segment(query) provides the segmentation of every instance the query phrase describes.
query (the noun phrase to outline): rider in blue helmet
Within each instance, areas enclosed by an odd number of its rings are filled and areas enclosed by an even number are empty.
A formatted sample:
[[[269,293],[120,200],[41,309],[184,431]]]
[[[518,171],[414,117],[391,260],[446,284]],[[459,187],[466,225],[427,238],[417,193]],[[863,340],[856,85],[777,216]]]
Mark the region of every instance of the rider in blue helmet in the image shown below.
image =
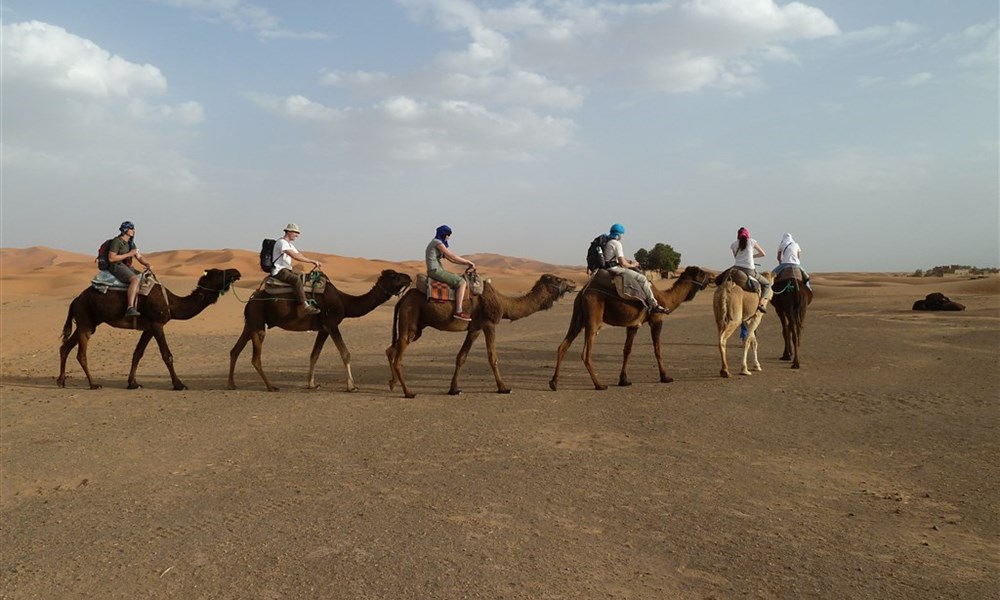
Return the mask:
[[[627,259],[620,241],[625,232],[624,226],[616,223],[609,228],[609,239],[604,248],[604,255],[606,263],[610,265],[608,269],[614,273],[619,274],[629,283],[636,287],[641,287],[645,296],[645,304],[650,314],[659,313],[666,314],[670,312],[667,308],[662,306],[656,297],[650,282],[643,274],[633,269],[638,269],[641,265],[636,261]]]
[[[435,236],[427,245],[425,251],[425,259],[428,278],[445,283],[455,289],[455,311],[452,318],[464,321],[471,321],[471,317],[462,309],[467,285],[465,278],[445,270],[442,265],[442,257],[453,263],[467,266],[467,270],[475,269],[474,263],[456,254],[449,250],[449,239],[453,230],[447,225],[442,225],[436,228]]]
[[[112,239],[108,247],[108,271],[123,283],[128,284],[127,297],[127,307],[125,317],[136,317],[140,316],[137,306],[137,299],[140,280],[140,273],[131,266],[133,258],[148,269],[150,265],[134,244],[135,226],[131,221],[126,220],[120,224],[118,236]]]

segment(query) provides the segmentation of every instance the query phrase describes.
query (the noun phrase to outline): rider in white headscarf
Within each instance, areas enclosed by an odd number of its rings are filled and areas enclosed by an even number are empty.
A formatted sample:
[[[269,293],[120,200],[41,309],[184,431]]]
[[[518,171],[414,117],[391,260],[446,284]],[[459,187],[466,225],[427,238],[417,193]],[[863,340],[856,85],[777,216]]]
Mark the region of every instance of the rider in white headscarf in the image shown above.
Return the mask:
[[[790,233],[785,233],[782,238],[779,244],[777,254],[778,265],[772,270],[775,274],[779,273],[784,269],[791,266],[799,267],[803,276],[803,281],[805,285],[811,288],[809,284],[809,275],[801,266],[801,249]]]

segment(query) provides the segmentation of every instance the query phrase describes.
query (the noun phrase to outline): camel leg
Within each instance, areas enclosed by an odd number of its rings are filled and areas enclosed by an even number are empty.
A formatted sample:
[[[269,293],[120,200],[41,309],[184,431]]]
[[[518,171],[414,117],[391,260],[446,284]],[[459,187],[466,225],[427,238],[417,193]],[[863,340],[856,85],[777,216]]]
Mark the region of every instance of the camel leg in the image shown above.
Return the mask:
[[[458,379],[460,370],[466,361],[468,355],[472,345],[478,337],[481,330],[474,330],[470,328],[467,332],[466,337],[460,350],[456,356],[455,365],[455,369],[449,390],[449,395],[459,395],[461,391],[458,387]]]
[[[157,343],[163,360],[168,369],[172,382],[174,390],[184,390],[188,389],[186,385],[182,383],[175,371],[173,357],[166,340],[162,325],[154,325],[152,334]],[[142,338],[139,339],[141,344]]]
[[[267,390],[271,392],[279,391],[279,388],[271,384],[263,370],[262,365],[262,348],[266,330],[258,330],[253,332],[251,336],[252,348],[252,355],[251,362],[254,367],[264,382]]]
[[[351,366],[351,354],[344,341],[341,332],[335,327],[331,333],[332,338],[339,352],[346,370],[346,391],[351,392],[358,392],[359,388],[355,384],[352,373]]]
[[[751,331],[749,331],[746,338],[743,343],[741,369],[740,374],[748,376],[752,374],[748,367],[748,356],[752,350],[755,355],[756,353],[756,343],[755,334]],[[757,365],[759,371],[759,362]]]
[[[726,348],[727,340],[734,332],[739,325],[738,321],[734,322],[727,322],[723,324],[719,334],[719,348],[722,366],[721,365],[720,376],[726,378],[730,377],[730,372],[728,366]]]
[[[756,336],[756,330],[759,326],[762,319],[758,317],[748,336],[748,341],[750,344],[750,351],[752,355],[752,370],[757,371],[762,371],[762,367],[758,358],[758,340]]]
[[[65,364],[69,353],[75,345],[78,349],[77,354],[77,359],[83,370],[87,378],[90,389],[101,389],[101,385],[95,383],[89,370],[87,358],[87,347],[89,342],[89,338],[93,331],[80,328],[79,323],[76,331],[63,343],[60,349],[61,361],[60,375],[57,381],[60,387],[65,387]]]
[[[389,347],[386,351],[387,356],[390,362],[390,366],[394,381],[398,381],[406,398],[415,398],[416,394],[409,391],[405,383],[402,372],[402,360],[404,352],[408,345],[409,339],[405,335],[401,335],[397,340],[395,344]],[[392,382],[390,382],[390,389],[392,389]]]
[[[790,332],[789,336],[792,356],[792,362],[791,369],[800,369],[799,360],[800,327],[793,323],[789,326]]]
[[[635,337],[639,327],[627,327],[626,332],[626,338],[623,350],[623,361],[618,386],[631,386],[632,382],[628,378],[627,373],[627,369],[631,354]]]
[[[557,361],[553,375],[549,383],[550,390],[556,391],[557,389],[560,368],[566,353],[573,342],[580,332],[582,327],[576,326],[572,322],[564,339],[560,344],[557,351]]]
[[[397,382],[396,374],[393,365],[396,355],[395,344],[392,344],[386,348],[385,353],[389,364],[390,374],[389,387],[391,392],[393,391]]]
[[[57,381],[58,387],[63,388],[65,387],[66,372],[66,363],[69,354],[78,343],[79,337],[79,331],[77,330],[67,337],[60,346],[60,372]]]
[[[650,331],[654,354],[656,360],[661,383],[670,383],[674,381],[673,377],[668,376],[665,370],[662,354],[661,334],[664,322],[663,319],[649,321],[650,327]]]
[[[790,320],[785,316],[781,310],[776,310],[781,324],[784,347],[780,360],[785,361],[791,360],[792,356],[791,343],[791,333],[790,329],[791,325]]]
[[[233,347],[230,352],[230,366],[228,383],[227,388],[234,391],[236,388],[234,377],[235,368],[238,358],[251,337],[250,328],[245,326],[239,338]]]
[[[494,374],[498,389],[498,393],[505,394],[509,394],[512,390],[505,385],[500,374],[498,357],[495,346],[495,326],[484,326],[485,339],[487,350],[488,360]]]
[[[78,328],[77,333],[79,334],[78,341],[78,347],[77,358],[88,380],[90,389],[99,389],[103,386],[94,383],[93,379],[89,370],[87,356],[87,350],[90,335],[86,332],[82,331]]]
[[[322,349],[329,334],[324,330],[319,330],[317,334],[310,356],[309,370],[307,388],[310,389],[316,389],[321,387],[315,383],[315,365],[316,365]],[[352,391],[349,386],[348,391]]]
[[[136,378],[137,367],[142,357],[149,342],[153,338],[153,334],[151,330],[143,330],[133,354],[130,371],[128,379],[127,389],[139,389],[143,387],[137,383]]]
[[[584,347],[582,353],[582,359],[587,370],[591,377],[596,390],[606,390],[607,386],[600,383],[591,360],[593,348],[595,344],[598,331],[598,327],[588,323],[586,327]]]

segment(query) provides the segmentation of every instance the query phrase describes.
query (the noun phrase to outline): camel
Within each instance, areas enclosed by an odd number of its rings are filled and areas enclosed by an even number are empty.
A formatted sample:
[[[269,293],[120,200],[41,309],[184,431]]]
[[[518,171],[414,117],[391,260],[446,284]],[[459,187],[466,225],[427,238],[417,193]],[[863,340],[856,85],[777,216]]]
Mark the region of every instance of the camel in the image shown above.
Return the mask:
[[[966,309],[965,305],[955,302],[940,292],[935,292],[927,295],[924,299],[915,301],[912,306],[912,310],[917,311],[962,311]]]
[[[458,384],[459,373],[466,360],[472,345],[482,331],[485,335],[488,359],[496,381],[498,393],[506,394],[511,392],[502,379],[499,371],[495,343],[496,328],[502,319],[517,320],[550,308],[555,301],[576,288],[575,282],[550,274],[543,274],[526,295],[514,298],[501,295],[488,281],[484,283],[483,293],[470,303],[471,323],[452,319],[453,302],[428,302],[425,292],[415,289],[409,290],[396,304],[393,321],[392,343],[386,350],[392,377],[389,384],[392,391],[398,381],[406,398],[413,398],[417,395],[407,387],[403,378],[402,367],[403,354],[409,344],[419,339],[424,328],[429,326],[442,331],[466,331],[466,338],[456,358],[455,369],[448,394],[453,395],[461,394]]]
[[[775,291],[771,303],[781,322],[784,344],[784,349],[780,360],[792,362],[791,368],[800,369],[799,354],[799,346],[807,308],[813,298],[813,293],[811,289],[803,284],[801,275],[796,275],[792,268],[781,270],[774,285]]]
[[[741,326],[747,328],[743,337],[743,353],[740,375],[751,375],[747,362],[749,351],[753,353],[753,370],[762,371],[757,354],[757,341],[755,333],[765,314],[757,310],[762,298],[757,292],[748,292],[734,282],[730,275],[725,275],[723,281],[719,282],[713,298],[713,306],[719,337],[719,348],[722,364],[720,375],[727,378],[730,376],[726,352],[726,341]],[[772,296],[773,288],[769,288],[763,299],[765,304]],[[773,273],[768,272],[763,275],[769,280],[773,280]],[[733,274],[735,269],[728,272]]]
[[[245,323],[242,333],[230,352],[230,366],[228,382],[228,389],[236,389],[234,374],[237,360],[248,341],[253,341],[251,362],[270,393],[278,390],[263,372],[261,356],[266,328],[275,326],[288,331],[318,331],[311,354],[307,388],[314,389],[319,387],[315,381],[315,367],[327,337],[332,337],[344,364],[346,372],[346,391],[351,392],[360,391],[354,381],[351,368],[351,356],[338,327],[344,319],[362,317],[410,286],[413,279],[408,275],[387,269],[382,271],[371,290],[363,295],[355,296],[344,293],[334,287],[325,274],[319,274],[325,281],[324,293],[315,299],[321,313],[317,315],[302,315],[297,302],[292,296],[270,296],[261,291],[255,292],[248,301],[244,311]]]
[[[615,292],[594,285],[592,278],[575,300],[569,329],[558,349],[556,368],[548,385],[553,391],[557,390],[560,367],[569,347],[582,330],[586,332],[582,358],[596,390],[606,390],[607,386],[600,383],[591,361],[595,340],[602,323],[613,326],[626,327],[626,337],[623,353],[623,361],[618,386],[628,386],[632,384],[626,373],[636,333],[642,324],[648,321],[661,383],[669,383],[674,380],[666,374],[663,364],[660,340],[665,314],[649,314],[641,301],[619,297]],[[696,294],[712,282],[713,275],[695,266],[688,266],[669,290],[660,290],[654,286],[653,291],[661,305],[673,311],[683,303],[692,300]]]
[[[206,270],[189,296],[179,298],[159,283],[154,284],[147,296],[139,296],[138,303],[139,317],[124,317],[128,300],[124,288],[102,293],[90,285],[71,302],[63,329],[60,350],[60,373],[56,381],[60,388],[65,387],[67,356],[74,347],[78,346],[77,358],[88,380],[91,389],[102,388],[93,379],[88,367],[87,350],[89,339],[99,324],[106,323],[115,328],[140,329],[142,333],[133,353],[127,388],[132,389],[142,388],[136,381],[137,366],[150,340],[155,339],[170,375],[174,391],[187,389],[175,372],[173,358],[164,335],[164,326],[172,319],[186,320],[197,316],[208,306],[215,303],[242,275],[235,269],[213,269]],[[72,331],[72,321],[76,321],[76,330]]]

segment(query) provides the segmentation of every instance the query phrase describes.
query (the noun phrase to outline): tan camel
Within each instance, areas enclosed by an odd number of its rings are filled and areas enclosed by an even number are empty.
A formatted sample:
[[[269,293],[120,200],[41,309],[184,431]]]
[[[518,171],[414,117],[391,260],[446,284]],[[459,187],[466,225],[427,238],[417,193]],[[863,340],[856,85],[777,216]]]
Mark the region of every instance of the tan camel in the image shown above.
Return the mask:
[[[747,362],[748,354],[751,350],[753,354],[754,371],[762,371],[757,354],[757,341],[755,333],[764,315],[758,308],[762,301],[765,305],[772,295],[773,288],[769,288],[763,300],[757,292],[747,292],[735,283],[731,277],[726,275],[724,280],[719,283],[713,298],[713,306],[719,337],[719,347],[722,364],[720,375],[727,378],[730,376],[726,352],[726,344],[729,337],[741,326],[746,326],[746,334],[743,340],[743,353],[740,375],[751,375]],[[773,280],[773,273],[767,272],[762,275],[769,280]]]
[[[669,383],[674,380],[667,375],[663,365],[660,339],[665,313],[649,314],[642,302],[618,296],[616,292],[594,284],[593,278],[575,299],[570,325],[567,334],[558,349],[556,367],[549,385],[552,390],[557,390],[560,367],[571,344],[581,331],[585,329],[585,339],[582,358],[596,390],[604,390],[608,387],[600,383],[591,360],[597,334],[603,324],[626,327],[626,339],[623,351],[623,361],[618,386],[628,386],[632,383],[626,374],[636,332],[643,323],[648,321],[661,383]],[[695,266],[688,266],[669,290],[660,290],[654,286],[653,290],[660,305],[673,311],[683,303],[691,300],[712,281],[713,275]]]
[[[199,280],[194,291],[188,297],[178,297],[157,282],[146,296],[138,296],[139,317],[125,317],[127,302],[126,288],[116,289],[102,293],[91,286],[79,294],[71,303],[63,330],[60,351],[60,373],[57,379],[58,387],[65,387],[67,357],[74,346],[78,346],[77,358],[88,380],[91,390],[102,387],[95,383],[88,368],[87,346],[98,325],[104,322],[115,328],[136,329],[143,331],[132,356],[131,369],[128,378],[128,389],[142,388],[136,381],[137,366],[150,340],[155,338],[175,390],[187,389],[176,374],[171,353],[164,334],[164,325],[172,319],[186,320],[197,316],[208,306],[215,303],[241,275],[237,269],[208,269]],[[72,331],[72,321],[76,321],[76,330]]]
[[[792,362],[791,368],[800,369],[799,356],[799,346],[807,308],[813,298],[813,291],[803,283],[800,271],[795,266],[781,270],[778,275],[774,286],[775,290],[771,303],[781,322],[784,342],[784,349],[780,360]]]
[[[392,343],[385,351],[391,370],[390,391],[398,381],[406,398],[413,398],[417,395],[409,390],[403,378],[402,367],[403,354],[410,343],[419,339],[424,328],[429,326],[442,331],[467,331],[466,338],[456,358],[455,369],[448,394],[455,395],[461,393],[458,384],[459,373],[474,342],[482,331],[485,335],[488,359],[494,375],[499,393],[511,393],[500,376],[495,345],[495,330],[501,319],[516,320],[529,316],[540,310],[547,310],[561,297],[576,288],[575,282],[550,274],[544,274],[534,285],[530,292],[520,297],[514,298],[503,296],[487,281],[482,294],[465,305],[470,305],[471,323],[452,319],[453,307],[451,302],[428,302],[425,292],[415,289],[410,290],[397,302],[394,313]]]
[[[268,391],[278,391],[263,371],[261,357],[266,328],[275,326],[290,331],[318,331],[310,357],[308,388],[317,389],[314,376],[315,366],[327,337],[332,337],[338,349],[346,370],[346,391],[357,392],[351,369],[351,356],[338,327],[344,319],[364,316],[386,301],[409,287],[412,281],[411,276],[388,269],[383,270],[371,290],[362,296],[354,296],[338,291],[324,274],[318,275],[326,280],[323,294],[314,299],[321,313],[314,315],[304,315],[291,292],[286,296],[272,296],[260,291],[253,293],[244,310],[245,323],[242,333],[230,352],[229,389],[236,389],[234,374],[237,360],[248,341],[252,341],[252,364],[264,382]]]

